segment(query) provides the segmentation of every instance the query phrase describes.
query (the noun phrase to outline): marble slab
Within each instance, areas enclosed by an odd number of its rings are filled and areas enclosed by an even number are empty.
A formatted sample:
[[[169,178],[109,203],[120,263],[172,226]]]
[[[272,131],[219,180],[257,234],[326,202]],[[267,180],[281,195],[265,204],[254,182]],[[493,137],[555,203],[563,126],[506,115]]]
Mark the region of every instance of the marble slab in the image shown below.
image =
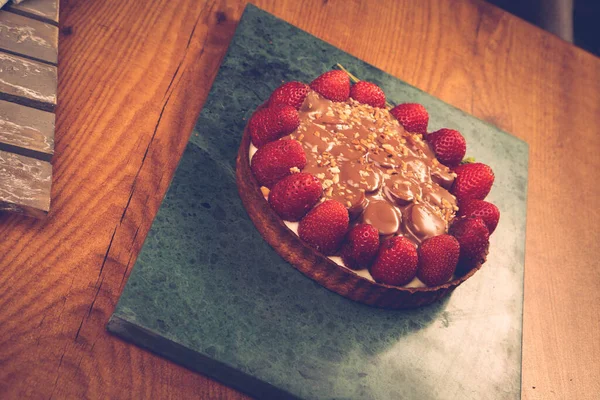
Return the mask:
[[[525,238],[528,150],[527,144],[280,20],[248,4],[180,163],[107,329],[125,339],[198,372],[208,375],[259,398],[354,399],[518,399],[520,395],[524,250]],[[417,310],[397,311],[378,309],[352,302],[319,286],[286,263],[260,236],[249,219],[237,193],[235,181],[235,158],[246,120],[282,81],[297,80],[308,82],[338,62],[360,78],[378,83],[393,103],[412,101],[424,104],[431,114],[430,130],[446,127],[460,130],[468,141],[468,154],[493,167],[497,182],[488,198],[502,210],[500,223],[492,238],[490,254],[484,267],[443,301]]]
[[[50,193],[52,177],[52,168],[50,163],[12,153],[5,152],[0,150],[0,211],[11,211],[39,218],[43,217],[49,212],[50,206]]]
[[[0,99],[47,111],[53,111],[56,105],[57,79],[57,71],[56,67],[10,54],[6,53],[0,51]]]
[[[5,9],[11,12],[42,21],[43,22],[58,26],[59,16],[59,0],[29,0],[16,4],[12,2],[7,5]]]
[[[55,114],[44,111],[1,100],[0,101],[0,150],[11,152],[47,161],[51,161],[54,151],[54,140]]]

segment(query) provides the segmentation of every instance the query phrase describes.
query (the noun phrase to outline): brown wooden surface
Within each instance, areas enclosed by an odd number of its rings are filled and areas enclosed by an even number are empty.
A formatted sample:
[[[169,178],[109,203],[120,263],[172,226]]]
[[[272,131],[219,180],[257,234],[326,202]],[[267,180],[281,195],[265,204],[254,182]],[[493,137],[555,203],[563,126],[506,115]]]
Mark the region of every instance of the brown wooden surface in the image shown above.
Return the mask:
[[[70,0],[62,1],[59,86],[52,212],[45,222],[9,215],[0,216],[0,398],[208,398],[241,399],[243,395],[108,335],[104,328],[120,294],[218,68],[244,6],[244,1],[210,2],[186,0]],[[596,252],[600,238],[599,188],[600,60],[480,1],[306,1],[259,1],[255,2],[276,15],[434,95],[529,142],[530,146],[523,364],[523,399],[594,399],[600,391],[600,269]]]

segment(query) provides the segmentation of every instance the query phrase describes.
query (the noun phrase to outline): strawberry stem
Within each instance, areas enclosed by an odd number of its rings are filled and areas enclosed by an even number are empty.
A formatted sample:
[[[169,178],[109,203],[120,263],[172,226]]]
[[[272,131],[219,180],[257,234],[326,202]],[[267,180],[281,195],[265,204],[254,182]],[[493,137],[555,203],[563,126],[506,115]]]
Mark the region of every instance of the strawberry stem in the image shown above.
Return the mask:
[[[350,80],[354,83],[356,83],[360,81],[360,79],[359,79],[346,69],[340,64],[338,63],[337,62],[336,67],[345,72],[347,73],[350,78]]]
[[[345,72],[349,77],[352,82],[352,83],[356,83],[360,81],[360,79],[358,78],[350,72],[340,64],[336,63],[337,64],[333,67]],[[386,101],[385,105],[388,110],[394,108],[394,105]]]
[[[473,157],[466,157],[461,161],[460,165],[465,164],[475,163],[476,159]]]

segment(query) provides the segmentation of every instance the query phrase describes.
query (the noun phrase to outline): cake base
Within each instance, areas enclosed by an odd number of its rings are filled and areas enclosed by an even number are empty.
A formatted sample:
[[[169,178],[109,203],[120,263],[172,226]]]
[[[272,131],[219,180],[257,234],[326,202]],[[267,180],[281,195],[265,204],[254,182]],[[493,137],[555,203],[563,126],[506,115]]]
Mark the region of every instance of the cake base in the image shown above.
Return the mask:
[[[446,296],[480,269],[485,260],[484,259],[465,275],[439,286],[431,287],[408,288],[386,285],[369,280],[337,264],[324,255],[305,244],[294,232],[289,229],[264,199],[260,186],[254,177],[250,168],[249,151],[251,140],[246,128],[238,152],[236,163],[236,179],[239,195],[250,218],[261,235],[274,249],[277,253],[295,268],[324,287],[346,298],[365,304],[377,307],[395,309],[414,308],[430,304]]]

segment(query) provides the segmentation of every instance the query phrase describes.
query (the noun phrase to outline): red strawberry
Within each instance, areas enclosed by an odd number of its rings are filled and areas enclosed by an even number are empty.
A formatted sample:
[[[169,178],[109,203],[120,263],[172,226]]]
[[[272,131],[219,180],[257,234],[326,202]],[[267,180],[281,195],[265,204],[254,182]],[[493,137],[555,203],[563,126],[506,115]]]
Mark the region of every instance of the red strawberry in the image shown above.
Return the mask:
[[[300,120],[298,112],[294,107],[287,105],[276,105],[272,107],[262,108],[256,111],[249,120],[248,127],[252,142],[255,146],[259,148],[267,143],[274,141],[294,131],[300,125]]]
[[[321,75],[311,82],[310,87],[324,97],[330,100],[338,102],[346,101],[350,94],[350,82],[348,74],[346,72],[339,70],[331,70]]]
[[[468,200],[461,204],[457,216],[460,217],[477,217],[483,220],[487,227],[490,235],[495,231],[500,217],[500,211],[494,204],[481,200]]]
[[[298,111],[292,106],[288,105],[276,105],[271,107],[276,114],[279,122],[280,134],[283,136],[287,135],[295,131],[298,127],[300,123],[300,119]]]
[[[377,229],[371,225],[367,224],[358,224],[351,229],[346,238],[346,242],[342,248],[341,254],[345,265],[350,268],[356,270],[368,268],[374,259],[378,252],[380,243],[379,238],[379,233]]]
[[[438,160],[443,164],[449,167],[455,167],[461,162],[465,155],[466,151],[466,142],[463,136],[458,131],[450,129],[443,128],[426,136],[426,139],[429,143]]]
[[[415,277],[417,270],[418,258],[417,251],[413,243],[405,237],[398,236],[385,241],[381,246],[374,264],[370,267],[370,272],[374,280],[378,282],[390,285],[401,286],[408,283]]]
[[[349,218],[348,212],[345,206],[337,201],[333,200],[329,200],[320,204],[310,211],[299,223],[298,232],[299,237],[306,242],[312,247],[326,255],[332,255],[338,250],[348,230]]]
[[[490,167],[481,163],[472,163],[460,165],[453,170],[457,175],[451,191],[456,197],[459,203],[464,201],[473,199],[482,200],[487,196],[491,189],[494,181],[494,173]]]
[[[261,186],[270,187],[283,178],[291,174],[290,168],[296,167],[302,170],[306,164],[306,157],[301,144],[294,140],[286,139],[282,139],[269,143],[258,149],[252,158],[251,163],[251,169],[255,177]]]
[[[418,278],[424,283],[429,286],[437,286],[447,282],[452,276],[455,271],[459,257],[460,247],[459,242],[452,236],[445,234],[432,237],[422,242],[418,250],[418,254],[419,258],[417,274]]]
[[[277,139],[281,137],[279,124],[272,111],[270,108],[261,108],[254,112],[248,123],[248,130],[251,136],[252,143],[257,147],[260,147],[267,143]]]
[[[268,200],[270,205],[281,218],[288,221],[299,221],[318,201],[321,197],[323,192],[322,186],[319,180],[309,173],[297,173],[286,177],[276,183],[270,192]]]
[[[383,90],[373,83],[364,81],[361,81],[354,84],[351,88],[350,93],[350,97],[361,103],[370,105],[374,107],[383,108],[385,107],[385,94]]]
[[[414,103],[404,103],[393,108],[390,112],[400,123],[404,127],[406,131],[413,133],[420,133],[425,134],[427,131],[427,127],[429,119],[429,116],[425,107],[420,104]]]
[[[450,227],[449,233],[456,238],[460,245],[460,252],[459,261],[456,272],[460,275],[464,275],[478,263],[483,261],[489,245],[489,232],[484,222],[481,218],[471,217],[464,217],[455,220]]]
[[[309,86],[303,83],[295,81],[292,81],[284,84],[277,88],[272,94],[269,100],[269,106],[272,106],[280,104],[293,106],[295,109],[299,110],[303,103],[309,91]]]

